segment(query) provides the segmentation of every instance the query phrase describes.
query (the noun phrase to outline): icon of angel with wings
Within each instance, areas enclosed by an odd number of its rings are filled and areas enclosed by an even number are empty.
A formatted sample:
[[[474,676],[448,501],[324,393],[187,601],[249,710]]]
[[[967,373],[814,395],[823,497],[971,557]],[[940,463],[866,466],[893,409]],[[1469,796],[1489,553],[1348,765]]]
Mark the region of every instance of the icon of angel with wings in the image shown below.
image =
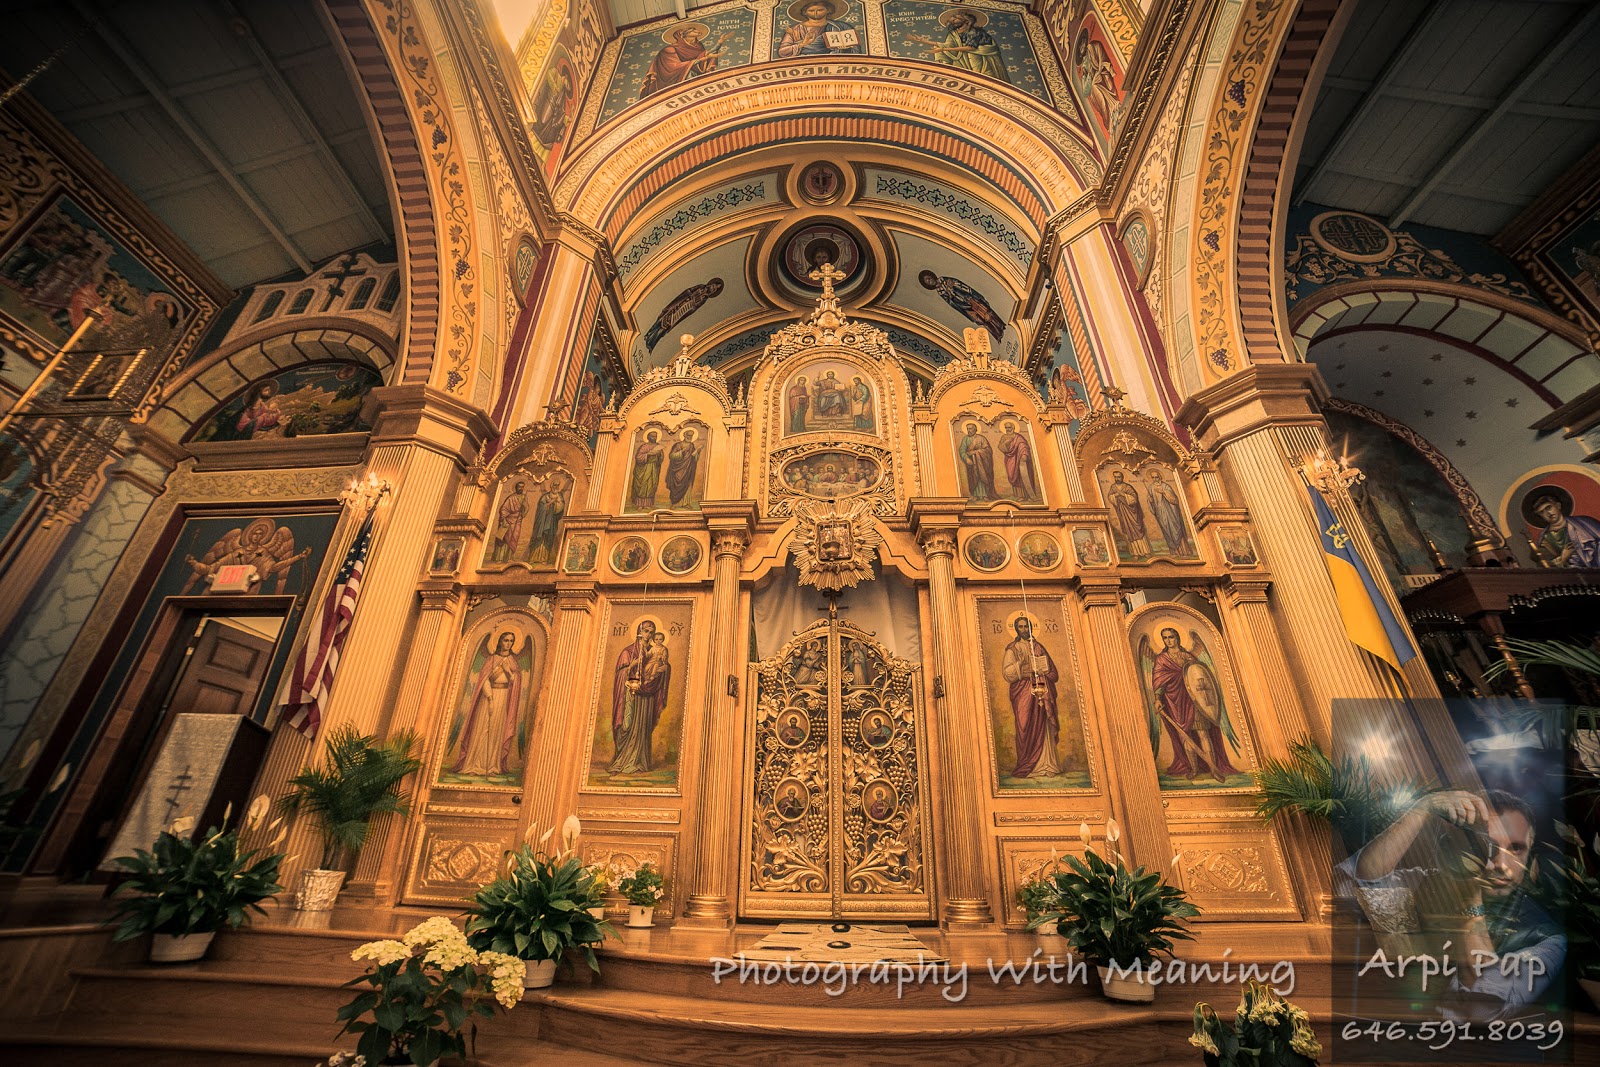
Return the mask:
[[[1147,712],[1152,750],[1160,758],[1162,732],[1166,735],[1171,751],[1171,762],[1162,772],[1163,784],[1200,784],[1205,777],[1224,785],[1239,772],[1230,760],[1229,750],[1238,753],[1240,747],[1227,711],[1213,657],[1197,629],[1189,631],[1189,647],[1185,647],[1179,630],[1169,624],[1158,631],[1162,647],[1155,649],[1147,632],[1140,637],[1137,656],[1148,702]]]

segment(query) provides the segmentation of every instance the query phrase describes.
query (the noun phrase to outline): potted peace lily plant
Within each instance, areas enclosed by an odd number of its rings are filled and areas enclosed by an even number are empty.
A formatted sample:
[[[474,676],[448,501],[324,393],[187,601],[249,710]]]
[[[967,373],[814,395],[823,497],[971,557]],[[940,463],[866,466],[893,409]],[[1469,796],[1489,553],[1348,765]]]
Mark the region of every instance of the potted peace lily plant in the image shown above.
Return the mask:
[[[562,852],[552,856],[525,844],[511,856],[504,875],[482,887],[473,899],[466,930],[472,948],[514,956],[526,962],[526,988],[544,988],[552,985],[558,964],[569,948],[581,950],[592,972],[600,972],[593,946],[614,932],[608,923],[596,919],[591,910],[601,898],[596,892],[593,878],[573,850],[580,828],[577,818],[569,818],[564,828]],[[554,830],[540,838],[541,849]]]
[[[367,972],[345,983],[345,987],[370,986],[336,1013],[343,1025],[339,1033],[359,1033],[358,1052],[367,1064],[412,1064],[422,1067],[437,1063],[445,1054],[463,1059],[468,1052],[463,1032],[469,1027],[475,1043],[477,1017],[493,1016],[490,998],[509,1011],[523,996],[524,964],[513,955],[472,949],[464,932],[447,917],[435,916],[411,929],[399,940],[379,940],[362,945],[352,952],[352,960],[370,962]]]
[[[663,878],[651,863],[645,863],[624,877],[619,884],[619,890],[629,903],[629,917],[626,925],[631,928],[647,928],[653,926],[653,914],[655,907],[665,895]]]
[[[141,849],[113,860],[128,876],[117,888],[116,916],[122,920],[112,940],[122,942],[147,933],[152,935],[150,957],[153,962],[184,962],[203,958],[216,932],[224,927],[236,929],[250,921],[252,911],[265,914],[259,903],[276,895],[283,888],[278,882],[279,867],[285,857],[280,853],[241,849],[237,830],[225,830],[231,807],[224,813],[223,828],[212,827],[196,839],[193,818],[182,818],[158,835],[150,850]],[[245,826],[253,830],[270,806],[264,795],[252,805]]]
[[[1113,852],[1114,863],[1087,846],[1092,839],[1087,823],[1079,828],[1087,850],[1082,859],[1069,855],[1062,858],[1063,867],[1051,876],[1054,903],[1030,924],[1034,928],[1054,921],[1075,952],[1097,967],[1105,996],[1114,1000],[1148,1002],[1154,999],[1154,987],[1148,981],[1147,968],[1158,952],[1170,954],[1175,940],[1193,940],[1184,923],[1200,913],[1180,888],[1166,884],[1159,872],[1147,872],[1142,866],[1129,870],[1119,852]],[[1121,835],[1114,821],[1107,821],[1107,843],[1113,846]]]
[[[406,814],[409,810],[409,796],[399,787],[402,780],[421,766],[412,753],[418,743],[415,734],[406,730],[380,745],[373,736],[364,735],[348,724],[331,732],[326,742],[323,765],[306,769],[289,782],[291,791],[279,802],[286,812],[310,815],[324,844],[319,867],[301,871],[295,907],[309,911],[331,910],[345,878],[347,868],[366,841],[372,819],[383,813]]]

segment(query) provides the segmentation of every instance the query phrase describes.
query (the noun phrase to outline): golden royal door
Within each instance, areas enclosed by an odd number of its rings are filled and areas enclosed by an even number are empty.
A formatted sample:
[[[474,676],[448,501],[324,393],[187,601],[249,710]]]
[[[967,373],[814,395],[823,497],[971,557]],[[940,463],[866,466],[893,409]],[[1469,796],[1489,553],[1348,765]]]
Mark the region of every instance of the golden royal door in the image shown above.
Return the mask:
[[[933,918],[929,822],[922,773],[925,757],[920,701],[920,667],[894,657],[865,630],[830,617],[797,634],[777,655],[752,667],[749,690],[757,695],[746,779],[745,865],[741,880],[741,914],[750,917],[797,919],[892,919],[907,921]]]

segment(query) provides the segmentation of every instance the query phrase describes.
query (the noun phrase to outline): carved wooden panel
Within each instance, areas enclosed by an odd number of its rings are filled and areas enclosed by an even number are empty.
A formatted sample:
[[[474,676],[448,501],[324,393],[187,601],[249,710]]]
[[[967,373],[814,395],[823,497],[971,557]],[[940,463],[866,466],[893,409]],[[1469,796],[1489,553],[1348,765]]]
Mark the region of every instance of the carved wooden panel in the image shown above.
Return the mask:
[[[774,917],[910,918],[932,916],[927,865],[928,819],[921,777],[923,759],[915,667],[890,655],[864,631],[836,620],[824,620],[795,636],[777,655],[758,665],[757,702],[750,769],[747,866],[741,885],[743,914]]]
[[[517,824],[512,821],[493,822],[482,819],[433,819],[429,818],[417,838],[417,845],[404,895],[404,903],[460,905],[483,885],[498,875],[506,852],[517,845]]]
[[[1173,848],[1179,853],[1178,878],[1206,920],[1277,919],[1298,920],[1301,916],[1282,851],[1275,835],[1253,819],[1247,822],[1209,820],[1192,824],[1175,820],[1170,824]]]

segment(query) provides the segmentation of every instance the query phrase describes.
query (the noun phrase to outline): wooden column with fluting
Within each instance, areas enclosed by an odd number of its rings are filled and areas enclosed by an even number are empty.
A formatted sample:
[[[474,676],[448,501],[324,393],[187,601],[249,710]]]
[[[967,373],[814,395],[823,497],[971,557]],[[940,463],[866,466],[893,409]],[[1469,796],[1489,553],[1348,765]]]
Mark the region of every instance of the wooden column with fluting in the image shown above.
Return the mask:
[[[1284,437],[1307,437],[1309,442],[1321,443],[1323,423],[1315,405],[1315,394],[1326,391],[1314,366],[1306,364],[1259,365],[1191,397],[1177,416],[1194,430],[1202,445],[1217,455],[1219,467],[1236,497],[1251,513],[1261,555],[1277,582],[1274,607],[1294,661],[1301,690],[1310,695],[1317,737],[1330,737],[1332,700],[1349,697],[1391,698],[1402,694],[1397,677],[1383,664],[1353,644],[1347,636],[1311,514],[1306,488],[1292,465],[1305,445]]]
[[[461,592],[451,583],[437,583],[439,588],[425,589],[421,595],[421,612],[410,645],[388,730],[392,734],[409,729],[418,733],[417,756],[423,763],[422,776],[428,775],[441,755],[429,746],[435,740],[420,719],[431,706],[424,696],[440,688],[454,644],[449,635],[454,635],[462,603]],[[369,896],[375,904],[392,905],[397,901],[395,887],[401,883],[405,853],[406,825],[386,815],[373,823],[354,872],[344,892],[353,897]],[[412,788],[412,820],[420,813],[422,789]]]
[[[696,832],[691,840],[693,881],[685,903],[681,925],[723,927],[732,924],[738,861],[737,846],[742,837],[737,826],[743,745],[743,702],[754,696],[739,689],[740,697],[730,693],[729,678],[737,688],[743,686],[736,663],[745,628],[739,616],[739,572],[753,531],[756,514],[755,501],[704,502],[701,507],[711,533],[714,574],[706,712],[702,725]]]
[[[553,257],[545,273],[546,283],[537,295],[538,309],[528,343],[527,364],[518,387],[516,406],[508,425],[519,426],[538,421],[545,415],[559,376],[574,358],[581,365],[585,354],[572,351],[579,338],[588,336],[583,319],[593,287],[601,285],[595,267],[594,252],[565,242],[578,240],[568,231],[563,230],[549,253]]]
[[[553,641],[545,674],[549,680],[545,690],[550,695],[541,709],[530,747],[529,774],[524,803],[528,825],[544,830],[560,824],[574,811],[581,777],[587,773],[582,748],[590,711],[586,699],[588,679],[593,677],[591,634],[597,595],[592,579],[561,579],[557,581]]]
[[[1113,576],[1079,577],[1078,592],[1083,605],[1094,671],[1099,683],[1099,699],[1090,701],[1096,734],[1101,740],[1107,768],[1106,797],[1123,836],[1117,846],[1130,861],[1157,870],[1167,870],[1173,855],[1144,711],[1145,701],[1130,647],[1120,581]]]
[[[1315,365],[1289,363],[1256,365],[1192,396],[1177,415],[1216,458],[1231,496],[1250,510],[1261,558],[1275,578],[1270,615],[1285,644],[1298,689],[1309,704],[1309,723],[1316,737],[1334,737],[1333,701],[1344,699],[1369,700],[1398,757],[1388,769],[1454,780],[1470,766],[1431,678],[1419,658],[1408,665],[1403,678],[1348,638],[1299,466],[1326,449],[1325,425],[1316,405],[1327,393]],[[1371,562],[1371,543],[1361,521],[1344,498],[1331,502],[1358,550]],[[1394,606],[1392,591],[1383,593]]]
[[[1060,457],[1070,503],[1082,504],[1086,499],[1082,478],[1070,433],[1071,416],[1066,405],[1053,403],[1048,406],[1045,422]]]
[[[991,925],[995,921],[985,889],[986,856],[985,795],[989,772],[983,764],[984,742],[979,729],[984,709],[969,705],[969,687],[955,681],[968,671],[960,653],[962,648],[954,564],[960,515],[965,503],[963,499],[925,498],[912,500],[909,511],[913,531],[924,551],[929,577],[934,679],[934,706],[941,763],[939,774],[944,854],[938,858],[944,897],[941,925],[947,929]]]
[[[425,385],[405,385],[374,388],[367,401],[376,416],[364,475],[389,483],[392,493],[376,505],[376,521],[359,601],[340,659],[340,666],[314,747],[284,744],[284,756],[303,752],[302,761],[320,758],[321,739],[334,729],[347,724],[366,734],[388,737],[399,687],[402,659],[417,603],[416,589],[426,566],[436,517],[452,502],[455,484],[494,427],[479,410]],[[314,861],[318,851],[308,819],[299,819],[285,849],[303,865]],[[275,777],[280,736],[293,732],[281,726],[261,778]],[[316,626],[320,604],[305,613],[303,625]]]
[[[1318,724],[1305,713],[1268,608],[1268,578],[1235,572],[1218,590],[1217,607],[1243,689],[1249,694],[1250,716],[1259,756],[1286,754],[1289,742],[1310,736],[1326,750],[1331,750],[1332,738],[1319,733]],[[1332,887],[1330,875],[1331,837],[1325,822],[1301,821],[1302,834],[1282,834],[1299,900],[1306,918],[1328,922],[1332,917]]]

